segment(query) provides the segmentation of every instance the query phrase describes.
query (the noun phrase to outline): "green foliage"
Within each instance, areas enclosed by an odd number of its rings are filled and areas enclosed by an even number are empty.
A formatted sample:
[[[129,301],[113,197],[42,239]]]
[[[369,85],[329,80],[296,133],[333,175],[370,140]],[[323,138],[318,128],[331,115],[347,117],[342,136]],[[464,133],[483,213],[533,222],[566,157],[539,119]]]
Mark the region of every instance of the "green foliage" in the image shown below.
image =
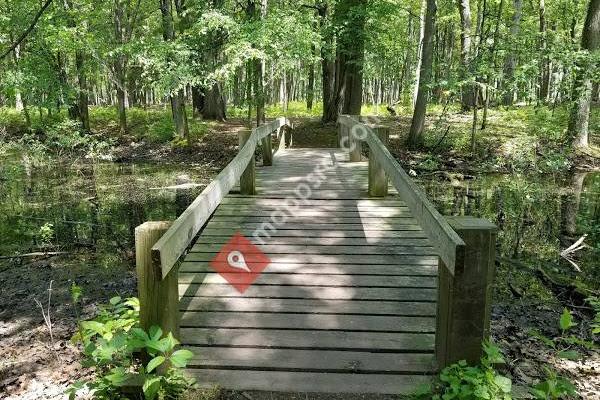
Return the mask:
[[[546,368],[546,379],[543,381],[530,388],[530,392],[536,399],[543,400],[555,400],[571,398],[575,398],[577,395],[576,389],[574,385],[566,379],[557,375],[556,372]]]
[[[562,330],[563,334],[567,331],[573,327],[577,325],[574,321],[572,315],[568,309],[564,308],[563,312],[561,315],[559,322],[560,329]]]
[[[51,244],[52,240],[54,237],[55,232],[54,231],[54,225],[50,223],[46,223],[40,227],[38,233],[39,238],[42,243],[42,244],[46,245]]]
[[[491,343],[483,343],[484,354],[478,366],[469,366],[464,360],[447,367],[440,373],[439,382],[432,390],[422,390],[418,393],[414,393],[414,397],[422,399],[445,400],[455,399],[460,400],[492,399],[497,400],[511,400],[512,383],[511,379],[499,374],[495,369],[495,365],[504,363],[504,358],[499,348],[495,345]]]
[[[164,335],[160,327],[154,326],[147,332],[139,327],[139,300],[135,298],[122,299],[114,296],[107,306],[103,307],[96,319],[80,322],[80,331],[73,339],[82,343],[85,359],[84,365],[94,368],[96,378],[87,382],[77,382],[68,391],[70,398],[75,398],[77,392],[84,388],[90,390],[95,398],[112,399],[121,398],[120,388],[140,382],[145,399],[150,400],[158,398],[178,398],[193,382],[183,376],[180,369],[185,367],[193,355],[189,350],[181,349],[175,350],[179,343],[171,333]],[[151,358],[144,364],[139,356],[146,353]]]
[[[428,155],[418,164],[421,169],[433,171],[438,169],[440,164],[438,159],[436,156]]]
[[[595,335],[600,334],[600,299],[597,297],[591,297],[587,299],[588,303],[593,307],[595,315],[593,320],[591,324],[592,332]]]

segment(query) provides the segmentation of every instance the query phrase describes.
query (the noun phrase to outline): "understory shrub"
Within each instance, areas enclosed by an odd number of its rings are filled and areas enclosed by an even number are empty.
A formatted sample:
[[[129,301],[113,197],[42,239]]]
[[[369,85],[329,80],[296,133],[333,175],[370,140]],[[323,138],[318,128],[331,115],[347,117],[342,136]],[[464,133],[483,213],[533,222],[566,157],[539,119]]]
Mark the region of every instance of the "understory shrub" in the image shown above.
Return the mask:
[[[500,374],[495,370],[495,365],[505,363],[504,358],[499,348],[491,343],[483,343],[484,354],[478,366],[469,366],[466,361],[462,360],[443,369],[439,376],[439,381],[434,386],[421,391],[413,396],[419,399],[448,400],[454,399],[469,400],[483,399],[506,400],[511,400],[512,380]]]
[[[83,345],[83,365],[93,369],[95,378],[87,381],[78,381],[68,389],[69,399],[75,399],[78,393],[87,392],[97,399],[143,398],[147,400],[162,399],[177,399],[194,383],[181,372],[193,355],[189,350],[175,348],[179,343],[171,333],[164,334],[159,327],[153,326],[147,332],[139,326],[139,300],[135,298],[122,299],[114,296],[107,306],[103,307],[97,317],[91,320],[79,322],[79,330],[72,340]],[[75,285],[72,289],[73,302],[77,308],[82,290]],[[125,395],[124,391],[132,392]]]

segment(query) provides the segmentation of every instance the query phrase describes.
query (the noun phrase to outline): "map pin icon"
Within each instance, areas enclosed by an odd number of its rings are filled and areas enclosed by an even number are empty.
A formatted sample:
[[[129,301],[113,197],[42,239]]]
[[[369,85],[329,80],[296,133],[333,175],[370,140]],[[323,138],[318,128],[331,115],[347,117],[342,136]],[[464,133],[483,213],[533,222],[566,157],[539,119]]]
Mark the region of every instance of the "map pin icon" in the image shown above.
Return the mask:
[[[239,251],[235,250],[230,252],[227,257],[228,264],[233,268],[240,269],[244,270],[248,272],[252,272],[247,265],[244,258],[243,254]]]

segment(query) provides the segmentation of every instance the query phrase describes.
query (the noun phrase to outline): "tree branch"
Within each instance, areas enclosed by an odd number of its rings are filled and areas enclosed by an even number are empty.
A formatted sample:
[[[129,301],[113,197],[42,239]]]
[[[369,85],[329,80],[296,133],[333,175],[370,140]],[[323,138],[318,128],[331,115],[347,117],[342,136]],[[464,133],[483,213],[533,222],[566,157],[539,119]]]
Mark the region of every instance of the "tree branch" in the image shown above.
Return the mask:
[[[0,55],[0,60],[4,59],[7,56],[18,47],[21,43],[29,34],[34,28],[40,18],[44,12],[52,2],[54,0],[46,0],[45,4],[42,7],[35,16],[30,25],[12,45],[5,52]]]

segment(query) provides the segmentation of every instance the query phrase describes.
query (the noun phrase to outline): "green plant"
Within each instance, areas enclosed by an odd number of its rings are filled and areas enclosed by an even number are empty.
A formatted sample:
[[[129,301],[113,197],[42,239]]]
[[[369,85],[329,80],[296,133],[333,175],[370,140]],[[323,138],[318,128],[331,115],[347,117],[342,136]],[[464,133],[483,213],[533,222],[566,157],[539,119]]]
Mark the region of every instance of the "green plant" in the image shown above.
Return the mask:
[[[536,399],[545,400],[550,400],[570,398],[574,397],[577,395],[575,386],[566,379],[557,375],[556,372],[546,368],[546,379],[530,389],[531,394],[534,395]]]
[[[78,381],[67,391],[72,400],[78,391],[85,388],[91,392],[95,398],[110,399],[121,398],[121,389],[127,386],[141,385],[143,397],[148,400],[177,398],[193,383],[181,373],[180,369],[184,368],[193,354],[187,349],[174,350],[179,343],[171,333],[164,335],[159,327],[153,326],[147,332],[139,327],[139,301],[135,297],[123,300],[119,297],[114,297],[95,319],[81,322],[80,331],[73,339],[83,343],[84,365],[93,368],[97,377],[89,382]]]
[[[45,245],[51,244],[52,240],[54,236],[54,225],[50,223],[46,223],[40,227],[38,233],[41,242]]]
[[[537,330],[531,330],[529,334],[556,351],[556,357],[565,359],[576,360],[581,358],[581,353],[572,347],[575,346],[581,346],[590,349],[595,347],[593,342],[587,341],[569,333],[572,328],[578,325],[574,320],[573,316],[567,308],[564,308],[559,320],[558,324],[561,331],[561,335],[550,339]]]
[[[595,334],[600,334],[600,299],[597,297],[591,297],[587,299],[588,303],[592,306],[594,310],[595,316],[592,322],[591,321],[592,334],[597,335]]]
[[[499,347],[486,341],[483,345],[484,353],[478,366],[470,366],[463,360],[445,368],[439,375],[439,383],[434,387],[427,390],[422,389],[412,396],[420,399],[447,400],[455,399],[468,400],[484,399],[505,400],[511,400],[512,380],[500,374],[494,369],[495,364],[504,364],[504,358]]]

